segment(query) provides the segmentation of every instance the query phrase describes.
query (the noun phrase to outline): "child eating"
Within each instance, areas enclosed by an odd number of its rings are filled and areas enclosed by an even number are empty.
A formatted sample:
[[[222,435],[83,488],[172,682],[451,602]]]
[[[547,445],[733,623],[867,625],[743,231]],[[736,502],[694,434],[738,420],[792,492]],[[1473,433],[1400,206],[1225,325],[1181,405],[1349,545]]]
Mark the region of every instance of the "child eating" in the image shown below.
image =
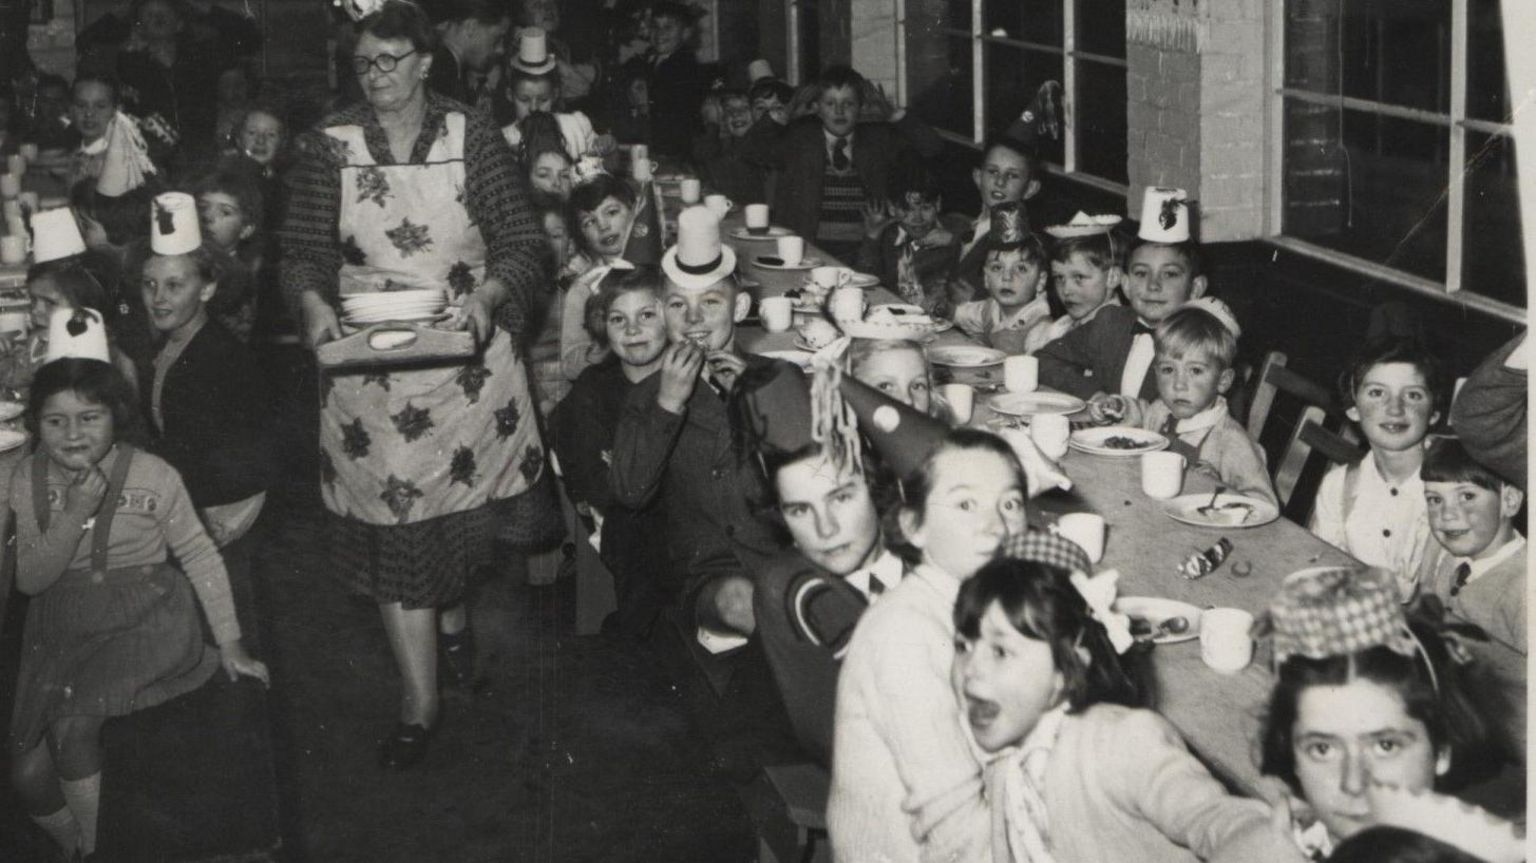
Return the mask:
[[[268,669],[245,650],[224,564],[199,522],[177,472],[165,462],[130,445],[137,419],[130,387],[105,360],[105,337],[100,333],[87,358],[65,357],[50,362],[38,372],[28,403],[27,425],[40,442],[37,452],[18,466],[10,486],[10,505],[17,516],[17,588],[34,598],[28,606],[11,731],[12,782],[27,812],[68,855],[94,851],[102,775],[101,729],[107,719],[157,705],[202,686],[221,666],[231,679],[244,675],[268,682]],[[215,652],[203,640],[194,603],[201,606],[218,647]]]
[[[1278,503],[1267,473],[1263,452],[1229,412],[1225,395],[1236,376],[1232,368],[1241,329],[1225,304],[1211,297],[1192,302],[1162,321],[1155,334],[1156,354],[1153,369],[1160,397],[1148,406],[1129,396],[1097,394],[1089,403],[1090,416],[1100,422],[1122,422],[1159,432],[1168,437],[1174,450],[1182,453],[1192,467],[1209,474],[1230,491]]]
[[[1349,553],[1366,565],[1384,568],[1395,576],[1399,598],[1413,597],[1430,532],[1421,469],[1424,458],[1424,443],[1430,428],[1439,417],[1440,363],[1425,347],[1406,339],[1388,339],[1365,346],[1340,379],[1340,392],[1349,419],[1358,425],[1370,449],[1360,461],[1331,468],[1320,483],[1309,528],[1319,537]]]
[[[1002,555],[961,586],[953,611],[956,633],[955,688],[976,743],[988,753],[1003,753],[988,768],[989,797],[994,816],[993,859],[1090,861],[1208,859],[1284,861],[1300,859],[1282,833],[1272,828],[1269,808],[1260,802],[1232,796],[1187,749],[1178,732],[1151,708],[1144,658],[1123,656],[1133,643],[1127,618],[1112,611],[1115,573],[1087,576],[1088,561],[1076,548],[1028,554],[1005,546]],[[1058,547],[1072,544],[1050,536]]]
[[[1042,290],[1046,282],[1045,251],[1039,239],[1025,229],[1022,205],[1008,204],[992,208],[992,226],[984,242],[987,246],[983,280],[986,298],[963,303],[954,312],[954,322],[962,330],[982,343],[1010,354],[1025,354],[1044,343],[1044,332],[1050,321],[1050,308]]]

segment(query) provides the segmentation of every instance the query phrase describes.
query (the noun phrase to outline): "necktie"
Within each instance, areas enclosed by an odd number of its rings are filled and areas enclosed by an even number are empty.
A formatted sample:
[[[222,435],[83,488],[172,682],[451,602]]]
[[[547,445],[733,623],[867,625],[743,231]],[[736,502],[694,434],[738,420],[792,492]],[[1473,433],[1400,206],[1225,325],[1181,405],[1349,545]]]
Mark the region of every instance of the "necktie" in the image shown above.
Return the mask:
[[[1470,564],[1464,561],[1456,567],[1454,575],[1454,581],[1450,589],[1450,596],[1457,596],[1462,589],[1467,583],[1470,577],[1471,571]]]
[[[1178,418],[1170,413],[1160,428],[1160,433],[1171,439],[1175,439],[1177,435]]]
[[[873,599],[883,594],[886,588],[884,584],[874,573],[870,573],[868,580],[868,592]]]
[[[847,171],[851,164],[847,151],[847,139],[844,137],[839,137],[834,140],[833,148],[832,163],[835,170],[842,171]]]

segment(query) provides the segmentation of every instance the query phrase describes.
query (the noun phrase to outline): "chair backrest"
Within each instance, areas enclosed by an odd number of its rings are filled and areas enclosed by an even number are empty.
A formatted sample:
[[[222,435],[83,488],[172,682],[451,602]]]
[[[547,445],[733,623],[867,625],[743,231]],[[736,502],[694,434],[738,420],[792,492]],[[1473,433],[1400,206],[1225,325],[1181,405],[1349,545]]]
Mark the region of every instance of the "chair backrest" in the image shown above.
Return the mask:
[[[1363,452],[1349,437],[1327,430],[1323,425],[1327,413],[1320,407],[1311,404],[1303,412],[1275,470],[1274,487],[1282,509],[1288,507],[1291,498],[1313,452],[1319,452],[1332,463],[1347,464],[1362,458]],[[1303,522],[1309,513],[1291,513]]]
[[[1287,355],[1278,351],[1272,351],[1266,357],[1260,369],[1249,409],[1246,427],[1249,435],[1255,441],[1259,440],[1277,394],[1283,392],[1296,397],[1309,404],[1328,410],[1334,406],[1333,395],[1329,389],[1289,369]]]

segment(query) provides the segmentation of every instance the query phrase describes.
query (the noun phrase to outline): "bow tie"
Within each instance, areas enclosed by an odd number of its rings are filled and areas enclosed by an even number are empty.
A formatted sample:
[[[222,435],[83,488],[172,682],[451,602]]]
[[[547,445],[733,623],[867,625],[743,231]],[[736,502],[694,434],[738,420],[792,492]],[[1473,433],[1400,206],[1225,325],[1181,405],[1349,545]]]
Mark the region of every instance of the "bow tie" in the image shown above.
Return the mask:
[[[1142,322],[1138,319],[1135,323],[1133,329],[1133,337],[1137,335],[1154,335],[1156,329]]]

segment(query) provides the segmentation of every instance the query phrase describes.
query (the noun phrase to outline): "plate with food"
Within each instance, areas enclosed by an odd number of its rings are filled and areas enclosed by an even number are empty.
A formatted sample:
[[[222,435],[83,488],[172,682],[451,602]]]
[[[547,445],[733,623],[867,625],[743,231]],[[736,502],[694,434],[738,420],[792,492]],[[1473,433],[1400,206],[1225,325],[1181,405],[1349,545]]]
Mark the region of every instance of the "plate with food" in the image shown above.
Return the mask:
[[[1231,493],[1210,494],[1196,493],[1177,496],[1163,503],[1163,510],[1168,516],[1183,523],[1203,527],[1239,528],[1254,527],[1270,523],[1277,519],[1280,514],[1278,507],[1264,499]]]
[[[821,259],[814,257],[806,257],[797,263],[792,265],[786,263],[784,259],[773,255],[761,255],[753,258],[753,264],[766,270],[793,271],[808,270],[822,265]]]
[[[782,295],[792,300],[792,311],[799,313],[821,313],[824,302],[813,290],[806,288],[786,290]]]
[[[1132,426],[1121,426],[1117,425],[1082,429],[1072,432],[1069,443],[1073,449],[1096,455],[1118,457],[1127,457],[1162,450],[1169,446],[1169,440],[1162,434]]]
[[[743,225],[732,230],[728,233],[732,238],[741,240],[760,241],[776,240],[781,237],[791,236],[795,233],[787,228],[773,225],[760,233],[754,233]]]
[[[932,348],[927,354],[931,363],[954,368],[981,368],[1001,364],[1008,356],[1001,350],[976,346],[959,345]]]
[[[1149,641],[1155,644],[1165,644],[1182,642],[1199,638],[1202,611],[1190,604],[1175,600],[1153,597],[1122,596],[1116,599],[1113,609],[1131,618],[1131,634],[1138,641]]]
[[[1063,415],[1077,413],[1085,408],[1085,402],[1079,398],[1063,393],[1047,392],[1029,392],[1027,393],[1000,393],[992,397],[988,403],[989,407],[996,413],[1014,416],[1030,416],[1040,414],[1058,414]]]
[[[919,306],[899,303],[877,305],[869,309],[860,321],[839,321],[839,326],[851,337],[875,340],[892,339],[919,340],[947,330],[953,326],[952,322],[932,317]]]

